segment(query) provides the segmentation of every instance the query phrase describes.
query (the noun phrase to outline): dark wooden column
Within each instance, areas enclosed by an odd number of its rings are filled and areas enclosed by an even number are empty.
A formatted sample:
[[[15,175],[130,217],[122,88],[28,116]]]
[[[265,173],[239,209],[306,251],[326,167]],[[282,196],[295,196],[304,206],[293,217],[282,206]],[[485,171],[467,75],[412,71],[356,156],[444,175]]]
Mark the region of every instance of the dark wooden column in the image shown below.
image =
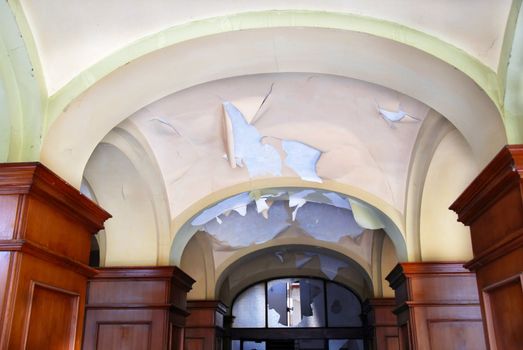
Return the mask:
[[[223,350],[223,342],[224,316],[227,311],[227,307],[219,301],[205,300],[194,301],[188,301],[188,310],[190,314],[187,318],[185,332],[185,350]]]
[[[399,263],[386,278],[395,292],[396,312],[398,323],[401,349],[417,349],[421,350],[438,349],[480,350],[485,348],[481,315],[476,284],[475,275],[464,268],[462,263],[434,263],[425,262],[421,263]]]
[[[458,215],[460,221],[470,226],[474,258],[464,266],[476,273],[478,288],[480,292],[485,331],[490,349],[521,349],[523,345],[523,177],[523,145],[512,145],[504,148],[477,177],[451,207]]]
[[[98,274],[89,281],[86,310],[85,332],[83,346],[83,350],[100,349],[124,349],[128,350],[159,349],[183,349],[185,319],[188,314],[186,303],[186,295],[195,281],[177,267],[167,267],[122,267],[100,268]]]
[[[372,349],[377,350],[400,350],[399,339],[399,334],[396,316],[393,311],[396,307],[396,304],[394,298],[374,298],[372,299],[367,299],[363,305],[363,311],[366,315],[368,323],[368,326],[372,328]]]
[[[0,349],[80,349],[84,315],[84,309],[87,279],[97,272],[88,266],[91,236],[103,227],[103,223],[110,215],[75,189],[39,163],[0,164]]]

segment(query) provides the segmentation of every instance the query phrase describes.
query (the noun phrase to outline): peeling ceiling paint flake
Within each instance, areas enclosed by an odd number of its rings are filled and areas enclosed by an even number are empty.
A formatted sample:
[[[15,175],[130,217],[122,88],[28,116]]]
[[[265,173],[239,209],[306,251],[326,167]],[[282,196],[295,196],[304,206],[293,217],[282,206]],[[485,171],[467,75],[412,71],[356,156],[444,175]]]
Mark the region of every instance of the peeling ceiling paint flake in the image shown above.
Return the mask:
[[[305,198],[307,195],[311,194],[315,191],[313,190],[305,190],[295,193],[289,194],[289,205],[290,209],[295,207],[294,211],[292,213],[292,221],[295,221],[297,213],[299,209],[300,208],[308,202]]]
[[[353,199],[349,199],[349,200],[354,218],[357,224],[364,228],[373,230],[383,228],[385,227],[385,225],[379,216],[375,209],[357,200]]]
[[[226,199],[211,207],[206,209],[191,222],[192,226],[196,226],[203,225],[207,223],[223,213],[240,208],[239,210],[242,211],[245,206],[249,204],[252,200],[249,195],[250,194],[245,192],[235,196]]]
[[[351,210],[351,207],[349,202],[347,198],[344,198],[338,194],[333,192],[329,192],[327,193],[323,193],[323,195],[329,199],[333,206],[346,209]]]
[[[400,108],[396,111],[392,111],[388,110],[378,107],[378,112],[389,125],[390,127],[394,127],[393,123],[399,122],[405,118],[405,117],[409,117],[414,120],[416,121],[420,121],[420,119],[409,114]]]
[[[312,147],[297,141],[282,140],[282,144],[283,150],[286,152],[287,156],[285,160],[286,165],[296,172],[304,181],[308,181],[322,183],[321,178],[317,175],[316,168],[316,164],[321,156],[322,152]]]
[[[331,280],[334,280],[336,277],[340,268],[348,267],[349,265],[347,263],[333,257],[319,254],[320,263],[321,267],[320,268],[323,273]]]
[[[276,149],[270,145],[261,143],[262,137],[255,127],[249,124],[241,112],[230,102],[223,102],[226,120],[226,124],[230,122],[230,127],[226,126],[228,130],[232,129],[232,132],[227,132],[227,139],[228,157],[232,167],[234,168],[234,164],[240,167],[244,165],[247,167],[250,177],[265,176],[263,175],[281,176],[281,159]]]

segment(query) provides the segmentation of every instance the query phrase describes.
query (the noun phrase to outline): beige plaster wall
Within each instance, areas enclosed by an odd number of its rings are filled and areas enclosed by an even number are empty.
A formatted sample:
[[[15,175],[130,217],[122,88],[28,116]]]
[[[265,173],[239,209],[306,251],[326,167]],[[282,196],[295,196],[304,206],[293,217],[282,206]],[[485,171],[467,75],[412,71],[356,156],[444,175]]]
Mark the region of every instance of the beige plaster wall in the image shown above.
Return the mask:
[[[456,130],[449,133],[441,142],[434,155],[428,171],[424,189],[421,207],[420,232],[421,255],[423,261],[464,261],[472,258],[470,232],[468,228],[457,221],[457,215],[448,209],[450,205],[462,192],[474,178],[479,170],[473,158],[470,148],[459,132]]]

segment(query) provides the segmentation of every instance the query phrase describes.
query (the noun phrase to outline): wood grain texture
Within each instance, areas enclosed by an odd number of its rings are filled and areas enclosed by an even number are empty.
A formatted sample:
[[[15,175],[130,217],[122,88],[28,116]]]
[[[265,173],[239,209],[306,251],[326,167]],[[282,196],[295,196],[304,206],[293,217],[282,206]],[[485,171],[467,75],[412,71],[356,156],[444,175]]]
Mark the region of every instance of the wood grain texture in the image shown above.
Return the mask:
[[[123,267],[101,268],[98,274],[89,280],[87,296],[85,331],[83,345],[83,349],[113,349],[116,344],[134,344],[128,349],[180,349],[180,337],[188,314],[187,309],[186,295],[194,281],[178,267]]]
[[[464,266],[476,273],[478,289],[481,293],[481,304],[486,341],[490,349],[519,349],[523,343],[522,328],[523,330],[523,284],[522,280],[523,270],[523,145],[511,145],[503,148],[499,153],[450,207],[458,214],[459,220],[470,227],[474,258]]]
[[[397,316],[397,323],[400,328],[399,333],[399,345],[401,349],[466,349],[475,350],[486,349],[484,339],[478,293],[474,274],[463,268],[461,263],[399,263],[387,277],[391,286],[395,291],[395,301],[396,307],[394,312]]]
[[[222,350],[224,331],[223,333],[224,321],[224,316],[227,312],[227,307],[219,301],[207,300],[192,300],[188,302],[188,310],[190,314],[187,318],[185,329],[185,349],[189,349]]]
[[[91,235],[96,233],[110,215],[39,163],[0,164],[0,291],[0,348],[13,349],[80,349],[87,279],[96,272],[88,266]]]
[[[396,315],[392,312],[396,308],[396,304],[394,298],[374,298],[372,299],[367,299],[363,305],[363,313],[366,315],[369,327],[372,329],[372,337],[373,349],[380,350],[400,350],[399,337],[399,328],[398,330]]]

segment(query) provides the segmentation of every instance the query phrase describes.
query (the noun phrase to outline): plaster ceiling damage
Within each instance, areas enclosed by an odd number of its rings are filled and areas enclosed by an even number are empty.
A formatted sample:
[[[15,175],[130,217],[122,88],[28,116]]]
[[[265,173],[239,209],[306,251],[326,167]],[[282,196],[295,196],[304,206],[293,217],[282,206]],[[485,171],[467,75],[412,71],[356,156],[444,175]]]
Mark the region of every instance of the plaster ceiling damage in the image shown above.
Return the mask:
[[[263,192],[244,192],[220,202],[206,209],[193,219],[191,223],[194,230],[205,231],[214,238],[215,249],[220,250],[238,249],[267,242],[283,234],[290,233],[307,236],[323,241],[337,243],[344,237],[355,238],[362,234],[365,229],[375,229],[384,227],[383,223],[377,227],[375,223],[379,221],[379,216],[370,209],[353,212],[351,203],[361,207],[360,201],[331,192],[310,189],[300,190],[282,190],[276,189]],[[373,222],[373,227],[365,227],[367,222]]]
[[[386,88],[353,79],[319,74],[286,73],[257,75],[220,80],[199,85],[170,95],[151,104],[131,116],[121,127],[139,131],[143,140],[156,159],[166,187],[172,219],[207,194],[255,179],[264,179],[278,177],[317,183],[332,181],[360,188],[392,205],[399,211],[403,211],[409,160],[420,127],[429,110],[427,106],[409,97]],[[267,204],[265,198],[258,202],[258,211]]]

